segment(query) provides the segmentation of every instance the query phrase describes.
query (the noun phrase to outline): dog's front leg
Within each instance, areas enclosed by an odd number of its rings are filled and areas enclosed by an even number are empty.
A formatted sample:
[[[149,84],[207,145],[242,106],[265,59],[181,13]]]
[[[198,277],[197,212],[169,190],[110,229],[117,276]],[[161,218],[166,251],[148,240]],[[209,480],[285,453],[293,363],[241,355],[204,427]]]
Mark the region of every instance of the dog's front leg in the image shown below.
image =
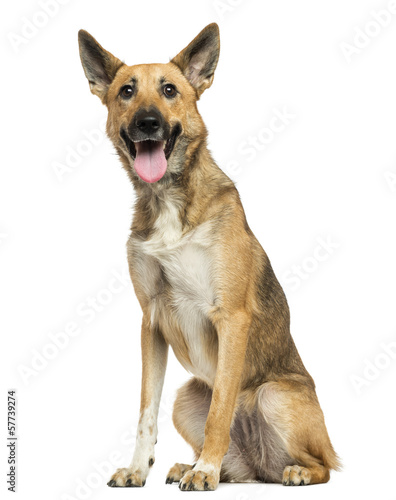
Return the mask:
[[[224,319],[214,321],[217,331],[219,343],[218,361],[210,408],[205,427],[205,436],[203,448],[200,456],[193,469],[186,472],[179,484],[180,490],[214,490],[218,486],[222,461],[224,456],[228,449],[230,441],[230,430],[244,364],[247,340],[250,323],[249,315],[243,311],[239,311]]]
[[[157,437],[157,420],[161,395],[167,362],[168,346],[158,328],[151,324],[149,311],[143,315],[141,336],[142,354],[142,381],[141,394],[140,417],[137,432],[135,449],[131,465],[127,468],[118,469],[107,485],[112,486],[140,487],[144,486],[150,468],[154,462],[154,447]]]

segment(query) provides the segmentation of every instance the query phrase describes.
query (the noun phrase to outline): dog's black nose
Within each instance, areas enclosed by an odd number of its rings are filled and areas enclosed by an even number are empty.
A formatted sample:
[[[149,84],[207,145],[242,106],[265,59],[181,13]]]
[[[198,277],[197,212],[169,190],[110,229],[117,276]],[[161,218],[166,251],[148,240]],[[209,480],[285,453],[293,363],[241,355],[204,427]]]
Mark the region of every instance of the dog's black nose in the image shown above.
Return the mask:
[[[161,117],[155,110],[151,109],[152,110],[142,110],[136,114],[135,119],[135,124],[139,131],[147,135],[153,134],[158,131],[161,126],[162,122]]]
[[[136,121],[136,126],[143,132],[147,132],[147,133],[155,131],[160,127],[160,124],[157,118],[157,117],[149,115]]]
[[[139,109],[133,117],[128,127],[128,134],[132,141],[140,141],[148,139],[155,140],[163,140],[167,138],[169,133],[169,126],[160,112],[156,107],[152,106],[153,107]]]

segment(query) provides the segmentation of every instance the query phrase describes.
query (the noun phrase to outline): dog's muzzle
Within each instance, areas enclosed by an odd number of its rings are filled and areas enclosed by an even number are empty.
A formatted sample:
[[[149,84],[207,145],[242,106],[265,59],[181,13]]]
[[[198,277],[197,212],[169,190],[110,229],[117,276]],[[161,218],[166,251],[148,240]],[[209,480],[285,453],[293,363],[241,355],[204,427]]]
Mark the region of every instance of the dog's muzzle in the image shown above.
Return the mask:
[[[170,125],[166,123],[161,113],[155,108],[142,109],[137,112],[133,118],[127,129],[121,127],[120,135],[124,142],[130,155],[134,161],[134,168],[139,177],[144,181],[150,183],[156,182],[164,176],[167,169],[167,162],[173,150],[177,137],[182,132],[179,123],[171,129]]]

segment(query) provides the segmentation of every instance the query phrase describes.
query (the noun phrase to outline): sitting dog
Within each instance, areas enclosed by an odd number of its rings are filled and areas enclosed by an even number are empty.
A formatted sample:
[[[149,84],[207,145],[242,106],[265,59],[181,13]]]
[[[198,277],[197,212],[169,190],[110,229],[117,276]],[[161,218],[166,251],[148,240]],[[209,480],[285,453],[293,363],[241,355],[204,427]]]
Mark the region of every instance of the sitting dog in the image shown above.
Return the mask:
[[[135,450],[131,466],[116,470],[108,486],[144,486],[154,459],[154,449],[157,437],[157,417],[170,345],[181,364],[194,375],[178,392],[173,411],[173,422],[178,431],[194,450],[196,464],[177,464],[170,469],[165,483],[179,482],[180,490],[215,490],[219,482],[280,482],[286,485],[304,485],[328,482],[331,469],[339,469],[339,462],[329,439],[313,380],[305,368],[291,336],[288,304],[266,254],[250,229],[237,191],[233,183],[216,164],[207,148],[207,131],[197,108],[199,97],[212,83],[219,56],[219,32],[217,24],[210,24],[183,50],[167,64],[127,65],[107,51],[86,31],[79,31],[80,57],[91,90],[108,108],[107,132],[135,189],[136,203],[130,237],[127,245],[130,274],[143,314],[141,333],[142,357],[141,405]]]

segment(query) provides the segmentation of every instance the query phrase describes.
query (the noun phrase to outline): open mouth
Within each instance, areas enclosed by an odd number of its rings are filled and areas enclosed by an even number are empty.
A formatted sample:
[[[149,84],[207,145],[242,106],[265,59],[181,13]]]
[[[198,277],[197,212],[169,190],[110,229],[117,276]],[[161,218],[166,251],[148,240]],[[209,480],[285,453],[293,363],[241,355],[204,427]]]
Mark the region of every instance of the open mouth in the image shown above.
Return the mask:
[[[129,153],[134,161],[134,167],[136,172],[143,181],[150,183],[156,182],[164,176],[167,168],[167,162],[173,150],[177,138],[181,131],[180,126],[176,125],[173,130],[169,138],[165,141],[148,139],[134,142],[129,137],[125,129],[121,129],[120,134],[127,147]]]

